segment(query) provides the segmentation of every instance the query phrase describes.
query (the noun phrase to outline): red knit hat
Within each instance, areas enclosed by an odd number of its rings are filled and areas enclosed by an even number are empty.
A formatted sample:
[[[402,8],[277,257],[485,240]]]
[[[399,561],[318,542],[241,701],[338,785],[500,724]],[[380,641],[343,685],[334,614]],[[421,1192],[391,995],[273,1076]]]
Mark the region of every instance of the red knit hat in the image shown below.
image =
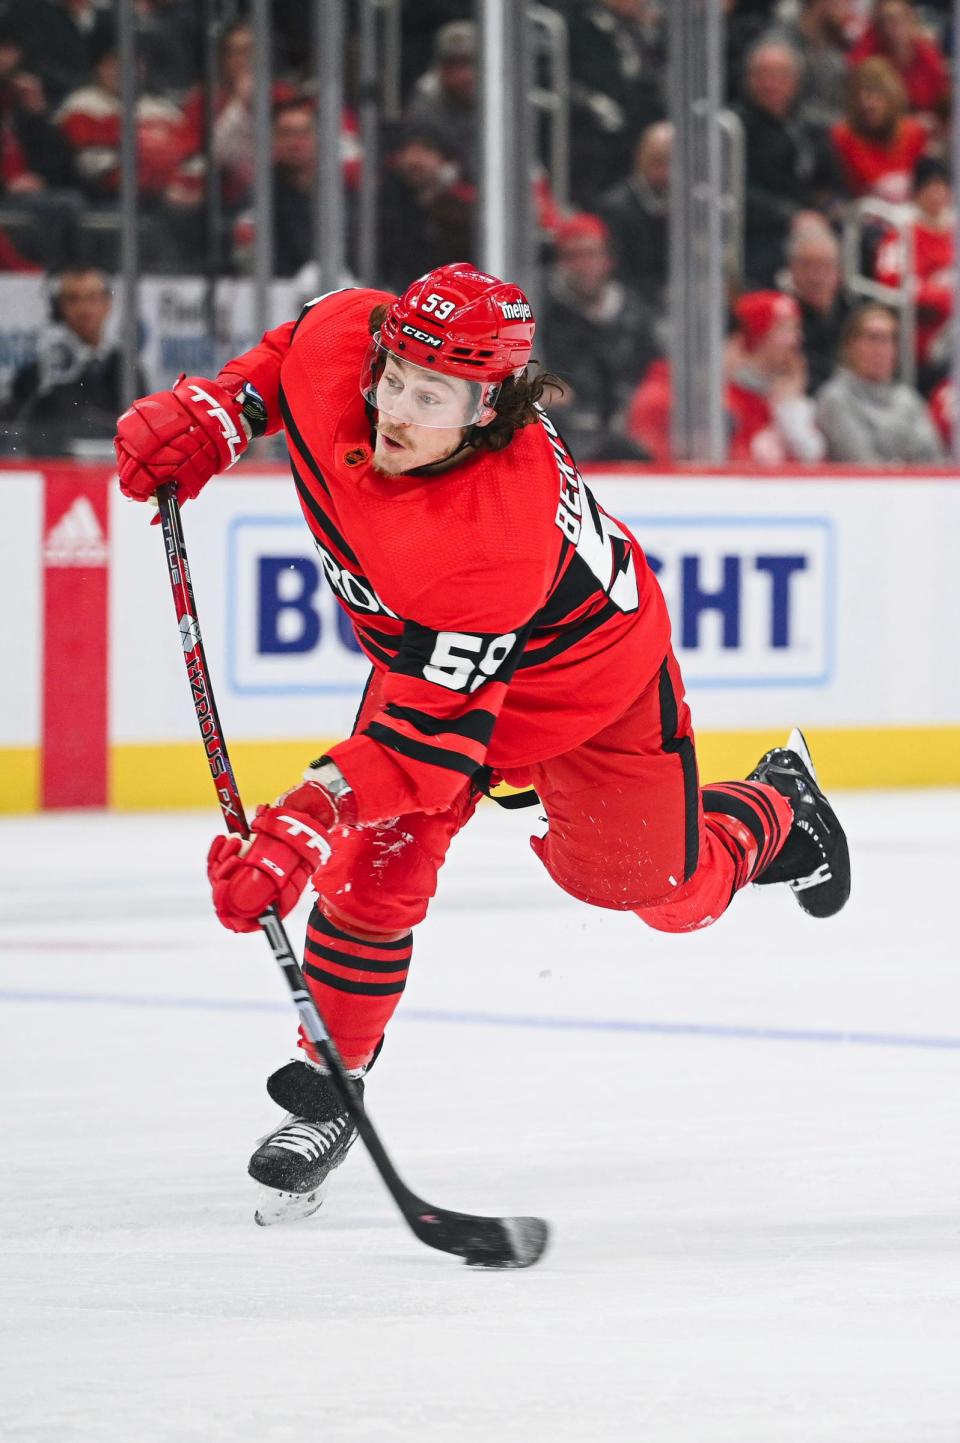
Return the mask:
[[[558,249],[570,242],[587,238],[600,240],[605,243],[609,241],[610,234],[607,226],[599,216],[584,212],[578,212],[566,219],[558,226],[555,237],[555,244]]]
[[[735,303],[734,310],[737,326],[743,337],[746,348],[751,351],[759,345],[778,322],[789,320],[801,321],[801,313],[797,302],[791,297],[778,291],[768,290],[745,294]]]

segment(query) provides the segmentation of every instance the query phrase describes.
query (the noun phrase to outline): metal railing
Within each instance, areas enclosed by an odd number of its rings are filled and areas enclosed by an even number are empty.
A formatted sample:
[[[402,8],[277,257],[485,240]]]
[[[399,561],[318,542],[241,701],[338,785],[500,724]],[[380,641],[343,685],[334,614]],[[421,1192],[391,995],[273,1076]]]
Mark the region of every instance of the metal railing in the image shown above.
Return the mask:
[[[721,217],[721,228],[724,262],[727,275],[740,279],[744,275],[745,254],[746,143],[743,123],[736,113],[728,109],[722,109],[717,114],[721,148],[721,188],[718,200]]]
[[[843,268],[846,287],[853,296],[877,302],[896,312],[899,318],[899,372],[901,380],[912,386],[916,383],[916,303],[917,285],[913,214],[909,207],[866,196],[850,207],[844,222],[842,241]],[[877,280],[863,270],[864,243],[870,229],[879,223],[888,231],[893,231],[901,251],[901,282],[899,286],[890,286]]]
[[[569,202],[570,150],[569,96],[570,90],[569,37],[567,23],[560,14],[542,5],[535,4],[527,7],[527,15],[532,25],[532,46],[536,76],[536,62],[541,60],[547,71],[546,83],[532,86],[529,97],[532,104],[543,116],[548,126],[547,165],[553,197],[563,210]]]

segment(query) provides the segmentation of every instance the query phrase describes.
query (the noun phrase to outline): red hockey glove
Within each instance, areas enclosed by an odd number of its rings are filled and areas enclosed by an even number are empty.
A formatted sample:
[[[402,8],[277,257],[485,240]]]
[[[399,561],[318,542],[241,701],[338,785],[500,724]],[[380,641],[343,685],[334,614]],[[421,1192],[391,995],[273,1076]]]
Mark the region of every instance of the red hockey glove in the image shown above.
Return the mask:
[[[252,826],[252,838],[249,843],[236,836],[217,836],[208,851],[207,870],[217,917],[226,928],[237,932],[255,932],[258,918],[270,905],[276,905],[282,918],[287,915],[299,899],[313,871],[329,857],[331,851],[325,828],[315,817],[297,809],[280,804],[270,807],[258,807]]]
[[[232,396],[215,381],[181,377],[172,391],[158,392],[136,401],[118,420],[115,443],[121,490],[126,497],[142,501],[149,499],[162,483],[175,483],[179,501],[195,498],[211,477],[233,465],[249,444],[250,429],[241,411],[241,398]]]
[[[345,826],[354,825],[356,820],[356,798],[337,767],[330,759],[322,758],[310,765],[304,779],[280,797],[276,805],[284,804],[299,810],[312,817],[321,827],[329,828],[338,823]]]

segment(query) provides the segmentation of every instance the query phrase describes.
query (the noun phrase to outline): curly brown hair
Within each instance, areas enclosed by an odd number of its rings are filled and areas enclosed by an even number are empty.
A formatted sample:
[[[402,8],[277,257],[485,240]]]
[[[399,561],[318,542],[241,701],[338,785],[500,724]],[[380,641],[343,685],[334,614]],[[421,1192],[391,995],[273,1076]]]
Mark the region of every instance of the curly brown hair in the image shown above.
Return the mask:
[[[499,451],[509,445],[518,430],[537,421],[539,417],[537,406],[546,393],[563,393],[563,383],[559,377],[548,371],[540,370],[531,378],[525,371],[520,377],[509,377],[502,383],[494,407],[496,418],[485,425],[471,427],[466,438],[467,444],[478,450]],[[376,334],[381,328],[389,309],[385,302],[373,308],[368,319],[370,335]]]

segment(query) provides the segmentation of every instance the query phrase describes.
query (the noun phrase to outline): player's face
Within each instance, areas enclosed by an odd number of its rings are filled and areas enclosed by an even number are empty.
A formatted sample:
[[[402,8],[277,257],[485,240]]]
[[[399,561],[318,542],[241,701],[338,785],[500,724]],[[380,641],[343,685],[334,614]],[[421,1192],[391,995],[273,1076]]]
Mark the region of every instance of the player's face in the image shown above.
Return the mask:
[[[457,450],[466,432],[465,417],[472,417],[475,407],[474,388],[466,380],[430,373],[389,354],[376,387],[377,437],[374,455],[374,466],[388,474],[399,474],[444,460]]]

